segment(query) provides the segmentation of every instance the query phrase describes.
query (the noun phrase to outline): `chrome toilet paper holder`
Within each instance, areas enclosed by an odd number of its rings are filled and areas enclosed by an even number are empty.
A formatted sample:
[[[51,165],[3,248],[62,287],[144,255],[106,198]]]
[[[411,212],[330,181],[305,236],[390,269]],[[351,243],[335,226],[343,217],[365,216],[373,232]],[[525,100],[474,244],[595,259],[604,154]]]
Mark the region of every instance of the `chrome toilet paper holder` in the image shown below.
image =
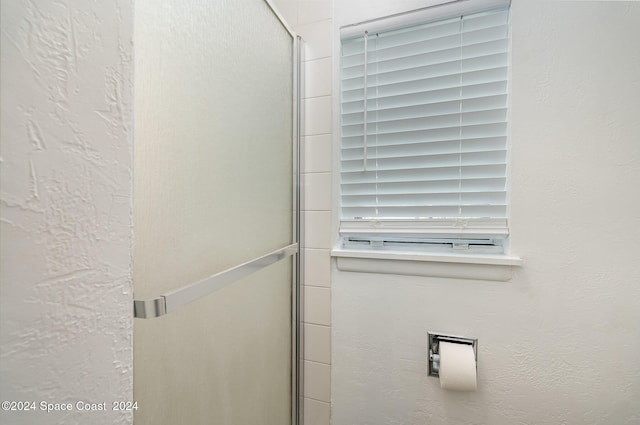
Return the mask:
[[[477,338],[461,337],[428,332],[428,376],[439,377],[440,355],[439,344],[441,341],[460,344],[471,345],[473,349],[476,362],[477,364],[477,348],[478,342]]]

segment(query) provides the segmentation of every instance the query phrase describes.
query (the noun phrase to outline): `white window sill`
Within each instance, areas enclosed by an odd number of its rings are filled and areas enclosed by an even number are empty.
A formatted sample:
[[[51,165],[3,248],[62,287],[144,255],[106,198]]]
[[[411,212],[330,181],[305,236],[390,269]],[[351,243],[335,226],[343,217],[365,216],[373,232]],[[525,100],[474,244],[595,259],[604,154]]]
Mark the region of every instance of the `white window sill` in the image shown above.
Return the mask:
[[[331,251],[331,256],[336,258],[338,269],[342,271],[407,275],[499,281],[507,281],[511,279],[513,267],[522,265],[522,259],[517,257],[501,255],[479,255],[419,253],[404,251],[384,252],[372,250],[361,250],[336,248]]]

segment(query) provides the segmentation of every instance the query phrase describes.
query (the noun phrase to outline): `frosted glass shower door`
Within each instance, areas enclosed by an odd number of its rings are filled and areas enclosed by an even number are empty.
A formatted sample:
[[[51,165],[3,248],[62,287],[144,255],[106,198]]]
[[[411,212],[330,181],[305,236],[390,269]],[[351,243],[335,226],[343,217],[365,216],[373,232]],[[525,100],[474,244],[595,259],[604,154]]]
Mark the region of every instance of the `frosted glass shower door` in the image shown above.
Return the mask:
[[[259,424],[290,425],[292,407],[292,281],[294,256],[280,255],[278,261],[184,306],[172,309],[168,298],[157,297],[294,244],[294,207],[293,82],[294,40],[264,0],[179,0],[135,1],[135,96],[134,299],[160,299],[167,314],[134,321],[134,396],[138,406],[133,418],[137,425]]]

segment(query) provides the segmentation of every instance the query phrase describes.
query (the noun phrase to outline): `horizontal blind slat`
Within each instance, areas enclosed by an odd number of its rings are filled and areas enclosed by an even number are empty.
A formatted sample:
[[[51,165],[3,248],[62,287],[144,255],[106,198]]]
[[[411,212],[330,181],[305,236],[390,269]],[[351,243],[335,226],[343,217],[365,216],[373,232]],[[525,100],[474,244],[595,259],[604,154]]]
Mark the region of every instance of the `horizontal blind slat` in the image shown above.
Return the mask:
[[[344,207],[343,212],[343,216],[355,218],[359,217],[363,219],[372,218],[381,218],[392,219],[396,218],[419,219],[432,219],[459,217],[470,218],[506,218],[506,205],[483,205],[479,206],[464,206],[460,208],[457,206],[431,206],[409,207]]]
[[[411,169],[415,168],[448,167],[456,166],[462,168],[467,166],[490,165],[498,165],[506,162],[506,150],[497,150],[495,151],[487,151],[466,153],[440,154],[402,157],[376,159],[372,159],[375,163],[375,168],[380,171],[387,170],[394,170]],[[351,171],[358,170],[361,166],[361,160],[341,160],[341,171]]]
[[[437,103],[457,101],[458,100],[467,101],[480,100],[498,96],[507,96],[507,84],[506,80],[502,80],[494,82],[470,85],[462,87],[454,87],[428,91],[418,91],[410,93],[401,93],[389,96],[375,96],[368,98],[369,104],[367,110],[372,111],[381,109],[396,108],[423,105],[432,105]],[[360,99],[356,100],[342,102],[342,116],[352,113],[364,112],[364,90],[360,89]]]
[[[466,125],[494,122],[504,122],[506,118],[506,96],[490,97],[465,101],[451,101],[432,104],[383,109],[368,109],[367,123],[373,123],[378,124],[372,132],[385,132],[386,125],[404,124],[407,120],[416,124],[421,123],[417,128],[433,128],[428,122],[450,121],[450,119],[458,118],[459,122]],[[344,129],[354,126],[361,126],[364,122],[364,113],[345,114],[342,127]],[[406,129],[412,129],[412,126],[407,126]]]
[[[439,192],[428,194],[394,195],[383,195],[379,194],[371,195],[349,195],[343,196],[343,206],[348,207],[409,207],[432,206],[469,206],[492,205],[504,205],[506,201],[506,192],[474,192],[470,193],[460,192]]]
[[[372,144],[367,148],[372,150],[368,155],[368,159],[411,157],[425,155],[466,153],[507,150],[505,138],[497,137],[495,138],[487,138],[466,140],[462,142],[456,140],[406,144],[395,145],[391,144],[385,145]],[[342,161],[362,159],[362,151],[365,145],[360,145],[341,149]]]
[[[394,83],[448,76],[454,75],[459,76],[461,72],[466,73],[489,70],[501,67],[506,67],[508,64],[508,54],[505,52],[501,52],[464,59],[455,59],[445,62],[419,66],[409,66],[397,70],[377,72],[371,70],[367,72],[368,84],[369,88],[387,85]],[[341,78],[342,83],[349,87],[350,80],[354,79],[358,81],[364,81],[360,75],[349,78]]]
[[[462,88],[466,90],[472,90],[484,87],[489,84],[494,83],[506,83],[508,67],[502,65],[495,67],[463,73],[455,73],[448,75],[433,77],[417,75],[417,78],[382,84],[373,85],[369,82],[367,92],[367,100],[402,95],[421,94],[454,88]],[[343,103],[354,101],[362,101],[364,97],[364,77],[356,80],[345,80],[342,85]]]
[[[346,171],[342,173],[342,184],[381,183],[394,183],[412,181],[418,182],[443,180],[460,178],[465,179],[505,178],[506,164],[487,164],[464,167],[461,171],[457,166],[448,167],[444,166],[427,168],[405,168],[401,170],[383,170],[369,171],[357,170],[350,172]]]
[[[452,140],[461,137],[490,137],[506,135],[507,127],[506,122],[498,122],[474,125],[473,124],[460,126],[453,125],[449,125],[444,122],[439,123],[435,122],[431,122],[432,126],[428,127],[402,128],[402,130],[390,131],[384,131],[373,129],[368,129],[367,135],[373,135],[384,140],[406,135],[410,137],[411,134],[418,133],[427,140],[439,140],[437,139]],[[363,135],[363,126],[347,126],[342,128],[342,137],[357,137]]]
[[[418,104],[410,104],[407,102],[393,106],[389,105],[387,101],[380,105],[375,101],[371,101],[372,105],[367,107],[368,118],[368,122],[382,122],[400,118],[414,118],[434,116],[459,112],[465,113],[499,109],[507,107],[507,94],[498,94],[497,95],[476,97],[467,97],[460,99]],[[342,118],[342,125],[362,124],[364,120],[364,116],[363,111],[360,111],[347,113],[343,111]]]
[[[457,179],[453,178],[428,181],[412,181],[385,183],[377,182],[350,184],[343,183],[341,186],[343,196],[354,195],[375,195],[403,194],[410,195],[439,193],[460,190],[463,192],[496,192],[505,190],[506,178],[462,179]]]
[[[403,131],[412,131],[458,127],[504,123],[506,122],[507,114],[506,107],[501,109],[477,111],[458,114],[454,113],[413,118],[398,117],[397,119],[392,119],[375,121],[374,117],[369,116],[368,123],[376,123],[367,127],[367,135],[382,134]],[[342,134],[346,136],[351,136],[363,133],[363,126],[361,122],[357,124],[342,126]]]

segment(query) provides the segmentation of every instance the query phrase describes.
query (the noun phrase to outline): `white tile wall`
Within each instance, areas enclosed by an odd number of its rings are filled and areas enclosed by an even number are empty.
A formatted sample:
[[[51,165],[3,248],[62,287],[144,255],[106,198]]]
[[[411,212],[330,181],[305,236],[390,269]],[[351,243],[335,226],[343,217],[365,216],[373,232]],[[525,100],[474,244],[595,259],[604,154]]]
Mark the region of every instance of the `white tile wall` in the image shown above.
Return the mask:
[[[304,319],[305,324],[306,323],[330,326],[331,322],[331,292],[330,288],[309,286],[305,286]]]
[[[299,5],[298,24],[301,25],[323,21],[331,19],[332,11],[332,0],[300,0]]]
[[[332,58],[323,58],[305,62],[305,96],[309,97],[330,96],[332,92]]]
[[[331,199],[332,177],[331,173],[308,173],[303,176],[304,193],[311,195],[305,197],[304,209],[307,210],[328,211],[331,207]]]
[[[332,241],[331,224],[331,211],[304,211],[305,229],[305,247],[309,248],[330,249]]]
[[[311,399],[305,399],[304,406],[304,425],[326,425],[330,424],[330,405],[329,403]]]
[[[305,359],[321,363],[329,364],[331,360],[331,332],[330,327],[326,326],[310,324],[304,324],[304,345]]]
[[[332,130],[332,118],[331,114],[332,108],[332,96],[322,96],[320,97],[307,98],[304,100],[305,114],[305,119],[304,123],[305,127],[305,134],[308,135],[331,134]]]
[[[330,287],[330,251],[327,249],[305,249],[304,256],[304,281],[306,285],[315,286]]]
[[[330,172],[332,168],[332,138],[331,134],[318,135],[306,136],[303,145],[303,165],[305,172],[311,173],[318,172]]]
[[[315,400],[329,402],[330,400],[330,366],[326,364],[309,361],[304,361],[304,372],[305,376],[304,389],[305,397]]]
[[[332,191],[332,134],[333,130],[332,113],[332,0],[300,0],[298,4],[298,31],[306,43],[305,82],[304,86],[305,100],[305,138],[303,145],[304,188],[305,250],[304,267],[305,297],[304,308],[305,338],[304,425],[330,425],[331,379],[331,323],[330,250],[333,239],[331,223]]]
[[[319,22],[315,22],[303,25],[298,25],[297,30],[298,34],[305,40],[305,60],[308,61],[321,58],[330,57],[332,53],[332,27],[331,20],[326,20]]]

